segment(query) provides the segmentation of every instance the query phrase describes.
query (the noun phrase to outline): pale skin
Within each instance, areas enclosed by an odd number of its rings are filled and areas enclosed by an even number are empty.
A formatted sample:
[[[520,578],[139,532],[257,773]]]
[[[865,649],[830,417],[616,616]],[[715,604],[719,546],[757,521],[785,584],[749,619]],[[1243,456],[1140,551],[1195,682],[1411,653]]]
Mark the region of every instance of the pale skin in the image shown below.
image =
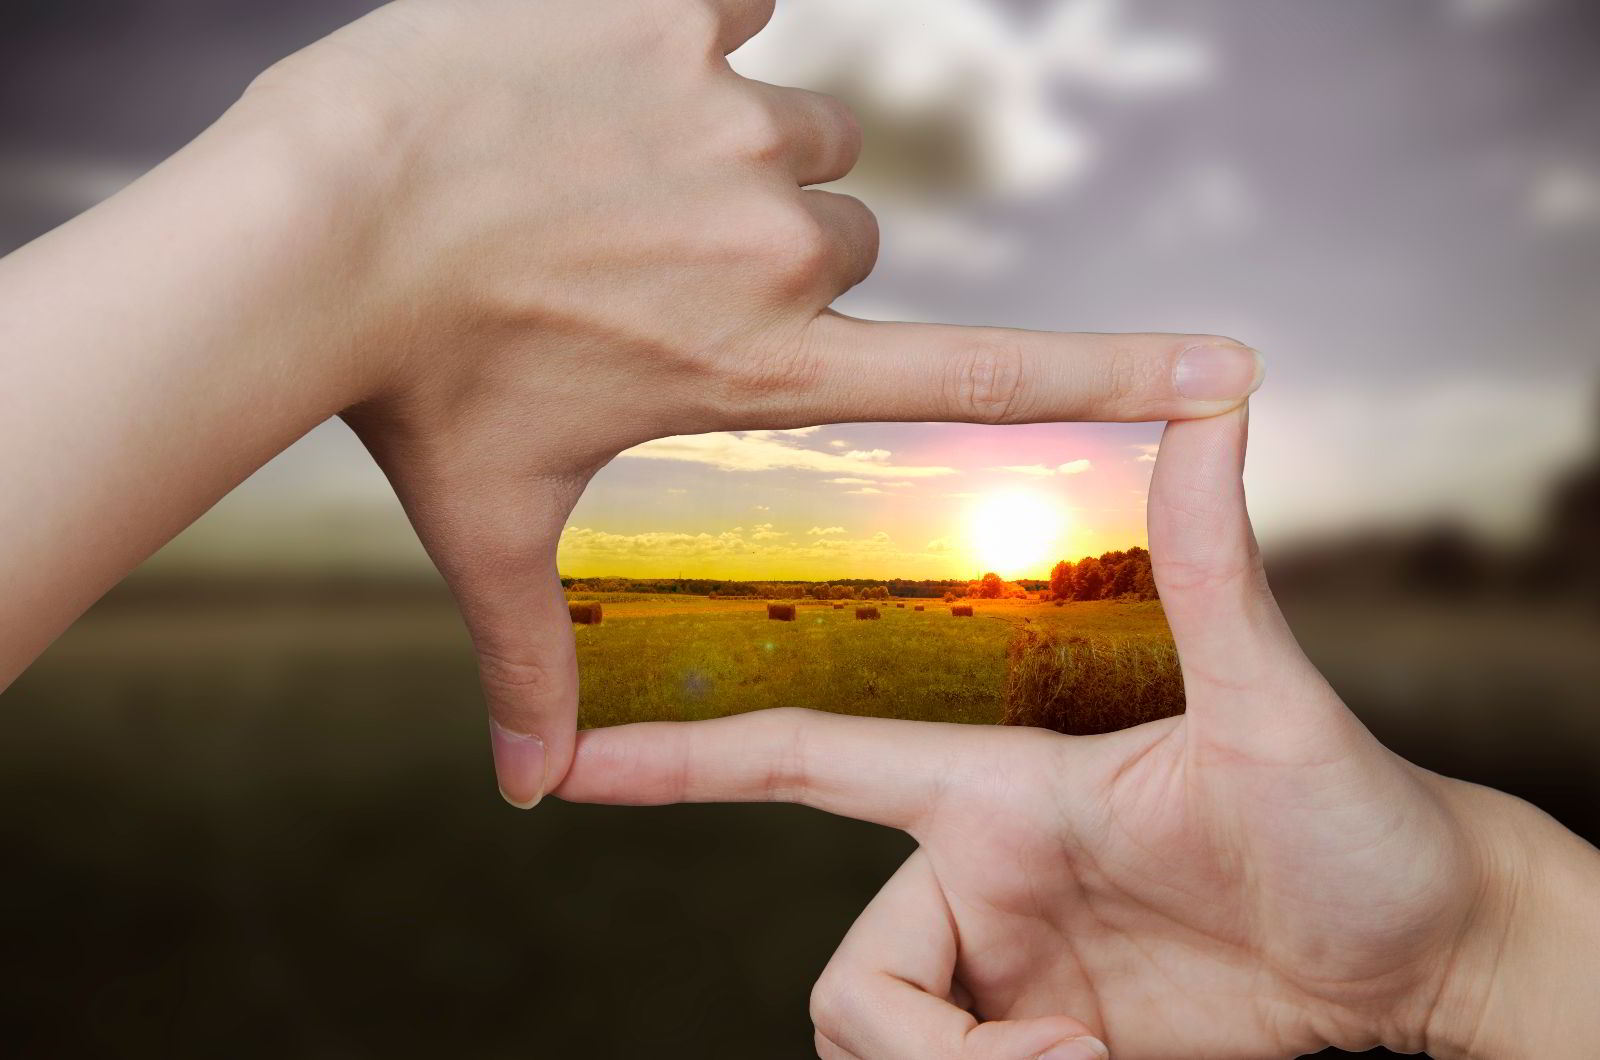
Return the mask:
[[[548,790],[601,801],[789,797],[910,829],[924,844],[847,939],[817,994],[819,1052],[826,1057],[1068,1057],[1098,1033],[1122,1056],[1275,1056],[1324,1042],[1387,1042],[1449,1056],[1591,1056],[1600,1030],[1582,1022],[1578,946],[1596,950],[1594,851],[1516,800],[1421,773],[1377,746],[1303,660],[1260,582],[1236,485],[1244,400],[1262,380],[1258,355],[1217,336],[1059,334],[854,321],[827,308],[872,269],[879,234],[865,205],[816,188],[853,165],[860,133],[836,100],[739,78],[723,57],[767,22],[763,0],[400,0],[277,65],[197,141],[116,197],[0,262],[0,687],[4,687],[97,597],[254,470],[322,420],[342,415],[378,460],[458,600],[479,654],[501,792],[526,807]],[[777,714],[686,728],[637,727],[575,738],[576,664],[554,553],[561,526],[591,475],[624,448],[663,435],[861,420],[1055,421],[1175,419],[1158,473],[1151,539],[1192,696],[1186,718],[1094,740]]]
[[[1576,1058],[1600,1055],[1600,1012],[1594,958],[1600,951],[1600,853],[1521,800],[1424,771],[1391,754],[1358,722],[1300,651],[1268,591],[1243,501],[1244,412],[1168,425],[1151,489],[1149,516],[1153,568],[1181,658],[1188,704],[1185,715],[1096,738],[771,710],[704,723],[638,725],[581,733],[576,763],[557,795],[579,801],[643,804],[683,801],[792,801],[908,831],[921,845],[854,925],[812,995],[818,1054],[825,1060],[1077,1060],[1115,1058],[1282,1058],[1328,1047],[1425,1051],[1438,1058]]]

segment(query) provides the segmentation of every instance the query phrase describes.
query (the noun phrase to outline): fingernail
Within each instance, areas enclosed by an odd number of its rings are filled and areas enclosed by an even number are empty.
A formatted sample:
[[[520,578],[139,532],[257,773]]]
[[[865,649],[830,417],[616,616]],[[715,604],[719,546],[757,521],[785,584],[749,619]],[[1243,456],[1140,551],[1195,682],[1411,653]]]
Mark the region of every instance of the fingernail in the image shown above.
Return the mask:
[[[1264,373],[1264,360],[1258,352],[1247,347],[1228,345],[1203,345],[1188,349],[1180,357],[1175,370],[1175,385],[1180,395],[1191,400],[1214,401],[1236,400],[1248,396],[1260,386]]]
[[[520,809],[530,809],[537,805],[544,793],[546,752],[543,741],[536,735],[512,732],[491,719],[491,745],[495,770],[501,795],[511,805]]]
[[[1059,1043],[1040,1056],[1038,1060],[1108,1060],[1110,1054],[1106,1046],[1094,1037],[1084,1036]]]

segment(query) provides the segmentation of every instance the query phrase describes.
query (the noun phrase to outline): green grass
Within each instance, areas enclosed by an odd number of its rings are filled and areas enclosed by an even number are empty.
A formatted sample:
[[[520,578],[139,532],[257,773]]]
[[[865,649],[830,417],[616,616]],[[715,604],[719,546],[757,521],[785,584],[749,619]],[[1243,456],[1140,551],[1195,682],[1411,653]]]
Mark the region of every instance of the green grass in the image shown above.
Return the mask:
[[[1021,601],[977,603],[977,619],[953,619],[947,605],[933,603],[926,612],[883,606],[879,622],[857,621],[853,605],[837,612],[827,605],[802,605],[795,622],[768,621],[761,600],[730,606],[729,600],[690,602],[680,598],[638,606],[597,626],[575,628],[581,679],[580,725],[595,727],[645,720],[694,720],[774,707],[797,706],[849,714],[972,723],[999,723],[1005,717],[1009,646],[1027,628],[1092,636],[1109,650],[1170,643],[1159,604],[1103,602],[1073,604],[1062,608]]]

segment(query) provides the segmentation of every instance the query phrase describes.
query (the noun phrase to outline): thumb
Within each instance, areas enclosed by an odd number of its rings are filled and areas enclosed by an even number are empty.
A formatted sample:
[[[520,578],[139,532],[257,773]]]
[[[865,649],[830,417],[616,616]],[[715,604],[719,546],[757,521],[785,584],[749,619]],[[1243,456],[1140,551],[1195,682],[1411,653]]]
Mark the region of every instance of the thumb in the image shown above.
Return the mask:
[[[1165,613],[1178,648],[1191,718],[1209,722],[1216,713],[1247,731],[1284,714],[1287,703],[1308,699],[1282,693],[1326,686],[1301,651],[1271,594],[1246,506],[1243,473],[1247,439],[1248,405],[1210,419],[1170,422],[1164,432],[1151,485],[1147,516],[1153,573]]]
[[[966,990],[954,979],[962,948],[945,895],[925,853],[914,852],[855,921],[812,992],[811,1009],[821,1055],[886,1060],[1106,1060],[1108,1050],[1081,1021],[1061,1015],[981,1022],[957,1001]],[[973,997],[964,997],[960,1003],[972,1007]]]

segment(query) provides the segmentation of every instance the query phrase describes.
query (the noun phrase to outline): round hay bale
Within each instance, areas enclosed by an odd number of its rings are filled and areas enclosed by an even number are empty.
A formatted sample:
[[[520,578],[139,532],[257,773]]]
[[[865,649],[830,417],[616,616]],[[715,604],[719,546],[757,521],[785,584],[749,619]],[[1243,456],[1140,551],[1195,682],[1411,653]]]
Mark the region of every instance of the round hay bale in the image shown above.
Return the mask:
[[[925,611],[925,605],[914,605],[914,611],[919,612]]]
[[[767,603],[767,616],[769,620],[784,621],[796,621],[796,606],[792,604]]]
[[[572,622],[576,624],[591,625],[602,623],[603,611],[601,604],[597,602],[569,602],[569,614]]]
[[[957,605],[951,607],[951,612],[954,617],[974,617],[974,608],[970,605]]]
[[[855,608],[855,617],[859,620],[876,620],[882,618],[878,608],[874,606],[868,606]]]

